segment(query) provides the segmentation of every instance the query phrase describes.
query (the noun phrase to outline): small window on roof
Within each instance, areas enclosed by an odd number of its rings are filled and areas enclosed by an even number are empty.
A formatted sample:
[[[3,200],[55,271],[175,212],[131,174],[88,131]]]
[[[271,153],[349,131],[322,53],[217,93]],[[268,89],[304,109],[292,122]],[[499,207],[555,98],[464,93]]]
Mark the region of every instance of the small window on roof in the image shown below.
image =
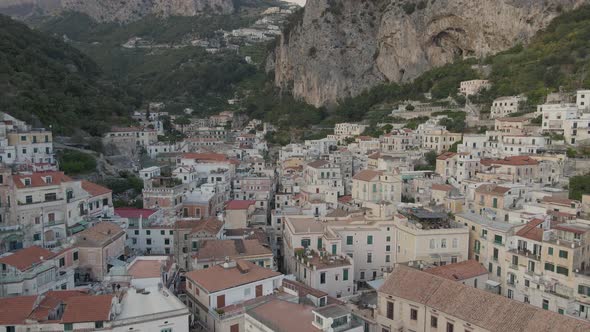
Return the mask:
[[[24,181],[24,185],[26,186],[30,186],[31,184],[31,179],[29,178],[25,178]]]

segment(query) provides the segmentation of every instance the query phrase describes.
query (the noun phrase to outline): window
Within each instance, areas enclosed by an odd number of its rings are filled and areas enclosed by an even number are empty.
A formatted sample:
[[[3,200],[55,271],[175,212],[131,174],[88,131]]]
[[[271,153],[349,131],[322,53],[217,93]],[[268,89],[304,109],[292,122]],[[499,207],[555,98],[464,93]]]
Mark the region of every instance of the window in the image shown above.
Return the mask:
[[[568,252],[563,250],[559,250],[559,256],[560,258],[564,258],[567,259],[568,257]]]
[[[63,257],[59,259],[59,267],[64,267],[65,265],[65,257]]]
[[[103,321],[99,321],[95,322],[95,328],[99,329],[103,328]]]
[[[392,302],[387,302],[387,304],[386,317],[391,320],[395,319],[394,318],[394,303]]]
[[[324,272],[323,271],[320,275],[320,284],[325,284],[326,282],[326,273]]]
[[[360,273],[360,279],[363,280],[365,279],[365,273],[366,272],[362,271]]]
[[[454,325],[451,323],[447,323],[446,330],[446,332],[454,332]]]
[[[46,194],[45,195],[45,201],[55,201],[57,200],[57,196],[56,193],[48,193]]]
[[[549,300],[545,299],[543,299],[542,303],[542,307],[544,310],[548,310],[549,308]]]
[[[152,240],[150,239],[146,239],[146,243],[147,245],[151,245],[152,244]]]
[[[372,243],[373,245],[373,237],[372,235],[368,235],[367,238],[367,244],[371,245]]]
[[[161,235],[165,235],[165,230],[161,230],[160,233]]]
[[[348,280],[349,276],[349,269],[343,269],[343,280],[346,281]]]
[[[494,243],[497,244],[502,244],[503,240],[503,237],[500,235],[495,235],[494,238]]]
[[[160,330],[162,331],[160,332],[172,332],[172,328],[164,328]]]
[[[372,253],[367,253],[367,263],[372,263]]]
[[[386,242],[391,242],[391,236],[387,236],[386,238]]]
[[[26,199],[26,204],[31,204],[33,203],[33,199],[31,195],[27,195],[29,196],[26,196],[25,201]]]
[[[321,316],[317,315],[315,315],[315,321],[319,326],[323,326],[323,318]]]
[[[170,240],[166,238],[164,241],[165,245],[169,245],[170,244]]]
[[[548,248],[548,253],[549,255],[553,255],[553,248],[551,247]]]
[[[441,242],[441,248],[446,248],[447,246],[446,239],[442,239]]]
[[[320,250],[323,248],[322,242],[322,238],[318,238],[317,241],[317,249]]]
[[[73,324],[71,323],[67,323],[65,324],[64,325],[64,331],[72,331],[73,329]]]
[[[590,286],[579,285],[578,288],[578,294],[587,295],[585,296],[590,296]]]
[[[435,249],[435,240],[433,239],[432,238],[429,242],[429,248],[431,249]]]
[[[568,268],[563,267],[559,266],[557,266],[556,271],[559,274],[561,274],[565,276],[568,276],[569,272]]]
[[[151,235],[151,231],[150,230],[146,230],[146,235]]]
[[[530,280],[526,279],[525,278],[524,283],[525,287],[530,287]]]
[[[386,255],[385,258],[385,262],[388,263],[390,262],[390,255]]]
[[[496,274],[499,278],[501,275],[501,268],[499,265],[497,268]]]
[[[302,239],[301,242],[301,246],[304,248],[308,248],[310,246],[311,242],[311,240],[309,239]]]
[[[493,260],[497,261],[498,259],[499,254],[499,250],[496,248],[494,248],[493,251]]]
[[[430,325],[433,328],[437,328],[438,326],[438,317],[434,316],[431,316]]]
[[[134,233],[135,235],[139,235],[139,230],[135,230]]]
[[[33,235],[33,240],[36,241],[40,241],[41,239],[41,234],[39,233],[37,233]]]
[[[77,251],[73,253],[73,260],[76,261],[79,259],[79,251],[78,253]]]
[[[546,262],[545,265],[545,270],[548,271],[553,271],[551,272],[555,271],[555,265],[551,263]]]
[[[352,245],[353,243],[353,236],[347,236],[346,239],[346,244],[348,245]]]
[[[452,248],[457,248],[458,246],[458,239],[456,238],[455,237],[452,241]]]
[[[415,321],[417,320],[418,312],[416,309],[410,309],[410,319]]]

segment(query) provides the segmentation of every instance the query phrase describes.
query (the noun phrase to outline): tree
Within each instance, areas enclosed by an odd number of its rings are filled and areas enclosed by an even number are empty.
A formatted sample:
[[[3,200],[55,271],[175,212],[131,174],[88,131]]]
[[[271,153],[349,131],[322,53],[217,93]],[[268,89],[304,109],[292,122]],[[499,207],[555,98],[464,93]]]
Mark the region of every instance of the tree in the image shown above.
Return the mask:
[[[429,166],[436,166],[437,153],[434,151],[432,150],[426,153],[425,152],[424,158],[426,162]]]

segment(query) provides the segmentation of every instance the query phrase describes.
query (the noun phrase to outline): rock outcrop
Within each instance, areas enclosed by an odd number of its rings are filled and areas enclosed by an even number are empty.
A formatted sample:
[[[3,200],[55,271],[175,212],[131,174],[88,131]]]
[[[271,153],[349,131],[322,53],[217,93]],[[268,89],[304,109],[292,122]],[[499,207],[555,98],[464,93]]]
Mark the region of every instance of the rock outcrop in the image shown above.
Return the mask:
[[[366,89],[383,82],[402,82],[412,80],[428,69],[448,63],[459,57],[483,57],[509,48],[519,43],[526,43],[537,31],[546,27],[551,20],[561,12],[573,9],[589,0],[404,0],[308,0],[303,14],[289,25],[271,59],[274,64],[276,85],[283,89],[292,91],[294,96],[317,106],[333,104],[343,98],[356,95]]]
[[[234,12],[234,0],[229,0],[5,0],[0,3],[0,13],[21,17],[25,17],[33,15],[53,15],[65,11],[73,11],[86,14],[100,22],[128,22],[136,20],[148,15],[167,16],[194,16],[202,14],[228,14]]]

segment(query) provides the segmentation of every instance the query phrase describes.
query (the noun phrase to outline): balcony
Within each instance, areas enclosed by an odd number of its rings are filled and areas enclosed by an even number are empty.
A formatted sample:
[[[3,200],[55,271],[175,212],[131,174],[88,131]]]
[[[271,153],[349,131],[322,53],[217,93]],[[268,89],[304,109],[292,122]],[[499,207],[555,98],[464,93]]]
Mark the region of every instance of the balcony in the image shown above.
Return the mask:
[[[518,249],[513,249],[508,251],[510,253],[525,257],[533,260],[540,261],[541,258],[539,254],[535,254],[529,251],[530,250]]]

